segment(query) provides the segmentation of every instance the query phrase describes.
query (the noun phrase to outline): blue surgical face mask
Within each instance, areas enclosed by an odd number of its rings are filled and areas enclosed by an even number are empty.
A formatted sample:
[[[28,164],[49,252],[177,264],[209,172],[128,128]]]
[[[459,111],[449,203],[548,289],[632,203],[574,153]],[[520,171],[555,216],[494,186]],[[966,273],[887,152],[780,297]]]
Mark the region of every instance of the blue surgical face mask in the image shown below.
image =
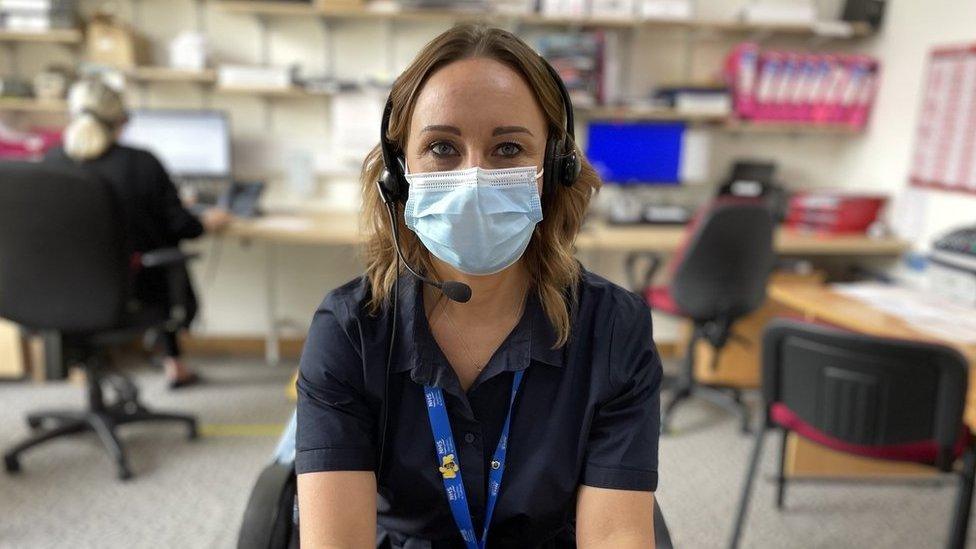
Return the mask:
[[[405,174],[410,187],[404,213],[406,226],[414,231],[432,254],[461,272],[474,275],[484,275],[496,273],[512,265],[521,257],[528,245],[536,225],[543,217],[536,180],[542,175],[534,166],[489,170],[478,167],[463,170]]]

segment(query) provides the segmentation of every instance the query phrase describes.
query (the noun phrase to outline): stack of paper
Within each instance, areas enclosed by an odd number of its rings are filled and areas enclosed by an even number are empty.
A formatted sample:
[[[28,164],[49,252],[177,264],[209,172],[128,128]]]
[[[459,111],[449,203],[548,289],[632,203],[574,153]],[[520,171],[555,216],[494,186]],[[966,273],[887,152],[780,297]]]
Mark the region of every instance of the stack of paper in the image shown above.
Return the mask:
[[[961,306],[936,295],[900,287],[875,283],[833,284],[834,291],[866,303],[872,307],[903,320],[914,329],[940,339],[967,344],[976,343],[976,308]]]
[[[75,26],[76,18],[77,4],[75,0],[0,0],[0,27],[18,31],[41,32],[50,30],[54,28],[66,28]]]

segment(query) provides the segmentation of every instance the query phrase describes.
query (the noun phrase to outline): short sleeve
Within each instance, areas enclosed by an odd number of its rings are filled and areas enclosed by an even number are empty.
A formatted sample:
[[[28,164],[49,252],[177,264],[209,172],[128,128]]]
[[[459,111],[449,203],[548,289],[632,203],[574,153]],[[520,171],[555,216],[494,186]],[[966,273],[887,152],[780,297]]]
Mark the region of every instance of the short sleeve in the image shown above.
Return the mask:
[[[658,446],[660,426],[660,389],[662,377],[662,366],[652,338],[650,310],[642,304],[630,314],[621,314],[616,317],[611,328],[610,366],[611,396],[599,405],[595,413],[588,439],[582,483],[588,486],[612,489],[654,491],[657,487]]]
[[[365,395],[362,354],[359,347],[358,323],[339,299],[331,293],[315,313],[302,354],[297,385],[298,402],[297,407],[296,467],[298,474],[323,471],[355,470],[360,471],[373,470],[375,461],[375,417]]]

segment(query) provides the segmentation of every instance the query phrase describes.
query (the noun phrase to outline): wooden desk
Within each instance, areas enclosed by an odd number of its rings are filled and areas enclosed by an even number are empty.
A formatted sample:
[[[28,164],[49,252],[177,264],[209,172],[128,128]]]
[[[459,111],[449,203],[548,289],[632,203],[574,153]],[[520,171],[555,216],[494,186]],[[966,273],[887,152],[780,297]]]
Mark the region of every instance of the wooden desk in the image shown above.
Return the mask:
[[[359,243],[361,238],[357,213],[339,213],[327,215],[271,215],[259,218],[234,221],[225,232],[230,236],[260,240],[299,244],[354,245]],[[612,226],[598,220],[590,220],[576,241],[577,249],[584,251],[644,251],[672,253],[681,245],[685,228],[681,226]],[[781,229],[777,232],[775,243],[776,251],[783,255],[820,256],[897,256],[909,249],[908,242],[894,238],[875,239],[860,235],[822,236]]]
[[[830,236],[806,233],[780,228],[776,232],[774,245],[776,252],[782,255],[821,256],[896,256],[910,249],[908,242],[895,238],[872,238],[862,235],[844,235]],[[621,252],[642,251],[669,253],[676,251],[683,242],[685,227],[678,225],[638,226],[613,226],[600,221],[590,221],[577,240],[577,247],[582,250],[617,251]]]
[[[271,241],[289,244],[356,245],[361,239],[357,214],[339,213],[332,215],[284,215],[278,214],[249,219],[235,219],[222,234],[229,236],[264,241]]]
[[[886,313],[858,300],[833,291],[829,286],[782,283],[772,283],[768,289],[768,295],[770,299],[812,321],[822,321],[850,330],[877,336],[933,342],[950,346],[961,352],[969,361],[972,366],[976,366],[976,344],[939,339],[916,329],[900,318]],[[787,473],[800,476],[843,477],[865,477],[901,475],[931,475],[931,469],[920,466],[867,459],[837,453],[794,436],[788,446]],[[976,371],[970,375],[965,418],[971,428],[976,428]]]
[[[265,271],[267,293],[266,313],[269,320],[265,344],[267,361],[272,364],[279,362],[278,328],[281,323],[276,316],[277,305],[276,248],[278,244],[336,246],[356,246],[363,240],[357,213],[335,213],[326,215],[274,214],[252,219],[239,219],[230,224],[224,232],[225,236],[262,242],[267,249]],[[579,235],[576,245],[581,252],[626,251],[648,251],[663,254],[673,253],[681,244],[684,234],[684,226],[657,226],[615,227],[598,220],[590,220]],[[781,230],[777,233],[775,245],[779,254],[806,256],[897,256],[908,249],[908,243],[897,239],[873,239],[862,236],[827,237]]]
[[[265,333],[265,359],[268,364],[275,365],[280,362],[280,329],[285,322],[278,317],[277,247],[283,245],[355,246],[361,241],[358,214],[337,213],[328,215],[273,214],[251,219],[236,219],[223,231],[222,236],[261,242],[265,249],[265,309],[268,322]]]

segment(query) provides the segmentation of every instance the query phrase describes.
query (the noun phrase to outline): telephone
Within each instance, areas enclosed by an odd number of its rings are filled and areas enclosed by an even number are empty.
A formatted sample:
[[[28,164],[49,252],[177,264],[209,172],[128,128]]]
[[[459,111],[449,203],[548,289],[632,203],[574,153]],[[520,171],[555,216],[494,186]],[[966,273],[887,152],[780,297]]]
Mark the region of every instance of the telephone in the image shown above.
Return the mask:
[[[928,256],[929,266],[926,273],[929,280],[929,287],[935,292],[957,303],[963,303],[976,308],[976,226],[965,226],[952,231],[942,236],[933,242]]]

